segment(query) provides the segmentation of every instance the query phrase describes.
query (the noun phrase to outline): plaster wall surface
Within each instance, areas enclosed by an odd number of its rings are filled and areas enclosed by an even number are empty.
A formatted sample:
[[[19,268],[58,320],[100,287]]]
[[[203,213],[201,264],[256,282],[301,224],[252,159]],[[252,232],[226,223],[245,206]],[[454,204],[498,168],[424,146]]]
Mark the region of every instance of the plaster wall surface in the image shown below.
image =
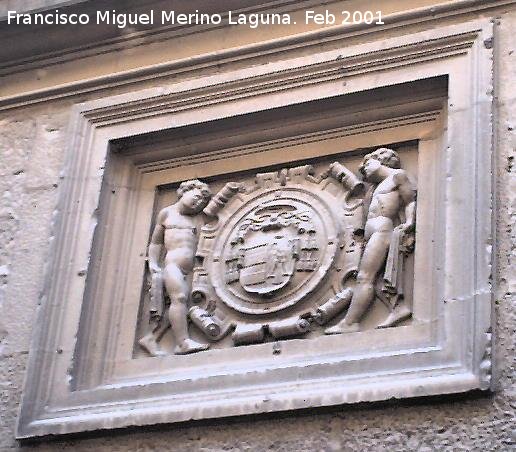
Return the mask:
[[[516,95],[514,91],[516,76],[514,31],[516,27],[516,11],[506,8],[490,13],[495,21],[495,191],[495,258],[493,274],[495,289],[495,393],[351,406],[231,419],[97,433],[79,437],[39,442],[35,444],[19,444],[14,439],[14,431],[29,349],[31,333],[41,300],[40,294],[45,283],[45,265],[49,257],[50,243],[53,239],[51,224],[60,189],[60,174],[63,164],[69,113],[74,103],[121,92],[130,88],[117,88],[0,112],[0,451],[28,450],[103,451],[203,451],[272,450],[279,451],[414,450],[423,451],[446,450],[511,450],[516,442],[514,430],[516,395],[514,353],[516,322],[514,257],[516,253],[516,192],[514,152],[516,145]],[[459,22],[465,18],[455,18],[451,21]]]

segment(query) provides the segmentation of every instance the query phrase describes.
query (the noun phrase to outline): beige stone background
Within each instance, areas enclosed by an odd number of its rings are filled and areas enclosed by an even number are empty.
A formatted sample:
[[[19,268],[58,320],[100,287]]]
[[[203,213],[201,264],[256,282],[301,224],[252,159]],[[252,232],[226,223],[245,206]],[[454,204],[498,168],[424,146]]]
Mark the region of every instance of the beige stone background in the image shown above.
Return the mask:
[[[45,264],[49,258],[52,216],[57,204],[70,110],[75,103],[129,91],[136,87],[120,87],[17,107],[0,110],[0,451],[27,450],[42,451],[263,451],[403,451],[407,450],[428,451],[508,451],[516,448],[515,415],[515,367],[516,321],[514,256],[516,252],[516,192],[514,152],[516,145],[516,70],[515,57],[516,9],[514,5],[479,11],[470,11],[429,23],[423,27],[454,23],[481,17],[492,17],[495,25],[495,152],[494,156],[495,206],[495,258],[493,280],[495,287],[495,393],[400,401],[207,421],[184,424],[103,432],[30,444],[19,444],[13,436],[22,390],[32,328],[36,317],[45,280]],[[305,26],[276,28],[269,33],[235,27],[197,35],[186,45],[171,41],[157,43],[146,50],[136,48],[108,55],[102,55],[13,76],[0,77],[0,96],[13,96],[37,89],[181,57],[237,45],[307,31]],[[339,9],[367,8],[368,4],[394,12],[446,1],[337,2],[324,7]],[[61,2],[40,0],[27,2],[9,0],[0,2],[0,16],[8,9],[52,6]],[[373,39],[419,31],[412,26],[402,30],[386,31]],[[157,85],[150,81],[139,84],[138,89]],[[373,38],[363,36],[351,39],[355,43]],[[180,80],[182,76],[171,75],[169,82]],[[182,48],[181,55],[170,50]]]

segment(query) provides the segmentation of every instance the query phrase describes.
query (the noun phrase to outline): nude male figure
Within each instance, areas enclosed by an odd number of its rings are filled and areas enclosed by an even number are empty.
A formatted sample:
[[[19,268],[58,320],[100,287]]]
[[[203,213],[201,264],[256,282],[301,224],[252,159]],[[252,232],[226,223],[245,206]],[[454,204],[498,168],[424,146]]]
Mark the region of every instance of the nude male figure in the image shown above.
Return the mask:
[[[408,233],[415,229],[415,210],[416,192],[405,170],[401,169],[399,155],[394,151],[387,148],[380,148],[364,157],[360,170],[365,180],[373,185],[374,189],[368,211],[364,234],[366,245],[360,262],[356,285],[353,290],[353,294],[349,308],[344,319],[334,326],[326,329],[325,334],[336,334],[358,331],[360,321],[375,297],[375,279],[384,266],[395,229],[395,224],[400,221],[395,232]],[[383,326],[400,320],[407,317],[411,313],[404,307],[397,312],[393,312]]]
[[[189,180],[181,184],[177,191],[178,201],[174,204],[163,209],[159,212],[148,250],[149,268],[152,274],[162,272],[163,279],[166,290],[170,298],[170,304],[168,311],[164,313],[159,326],[139,340],[139,344],[153,356],[167,355],[159,348],[157,343],[166,330],[171,326],[175,345],[174,354],[186,354],[208,349],[208,344],[199,343],[188,336],[188,302],[191,288],[187,278],[193,269],[198,240],[199,217],[197,217],[207,205],[212,195],[207,184],[196,180]],[[164,246],[165,250],[164,267],[160,267],[160,257]]]

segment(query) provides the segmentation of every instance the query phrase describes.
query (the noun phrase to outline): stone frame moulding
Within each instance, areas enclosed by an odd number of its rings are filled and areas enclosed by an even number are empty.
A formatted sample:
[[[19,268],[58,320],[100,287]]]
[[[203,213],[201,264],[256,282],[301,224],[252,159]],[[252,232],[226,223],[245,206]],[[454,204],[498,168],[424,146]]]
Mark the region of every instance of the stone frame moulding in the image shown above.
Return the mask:
[[[52,256],[35,327],[17,432],[18,439],[95,430],[353,403],[491,389],[491,256],[493,67],[493,33],[491,21],[481,20],[325,52],[311,47],[307,55],[276,62],[199,77],[164,88],[154,88],[76,105],[71,120],[67,158],[53,233]],[[447,79],[447,98],[408,102],[380,118],[365,120],[328,131],[343,138],[337,149],[325,146],[325,155],[405,141],[418,142],[419,179],[417,244],[415,263],[414,303],[418,303],[416,321],[408,326],[318,338],[312,342],[297,340],[284,341],[281,354],[274,353],[272,343],[260,344],[251,361],[245,348],[212,351],[181,357],[133,359],[134,335],[123,333],[135,328],[139,299],[141,288],[148,235],[135,234],[136,229],[149,231],[156,187],[193,177],[208,177],[223,173],[223,161],[239,169],[250,169],[249,156],[257,156],[263,166],[289,163],[288,153],[273,152],[285,146],[302,146],[314,138],[302,133],[288,140],[268,140],[265,146],[241,145],[215,157],[210,154],[180,155],[172,149],[142,151],[133,157],[113,151],[117,143],[132,137],[172,132],[175,128],[338,97],[406,83],[419,83],[438,78]],[[229,354],[218,365],[206,366],[205,353]],[[111,219],[128,218],[114,228],[106,227],[105,210]],[[116,269],[116,275],[103,276],[103,265]],[[296,159],[314,158],[310,149]]]

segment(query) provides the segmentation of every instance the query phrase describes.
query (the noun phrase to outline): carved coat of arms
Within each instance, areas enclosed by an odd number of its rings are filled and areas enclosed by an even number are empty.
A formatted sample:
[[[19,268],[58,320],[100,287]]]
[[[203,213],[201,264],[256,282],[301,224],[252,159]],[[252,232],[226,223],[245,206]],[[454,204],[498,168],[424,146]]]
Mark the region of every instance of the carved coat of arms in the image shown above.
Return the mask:
[[[317,234],[309,211],[299,211],[290,205],[283,205],[279,204],[268,208],[260,208],[246,219],[239,227],[225,260],[227,268],[227,284],[238,281],[247,292],[263,295],[270,294],[286,286],[290,281],[295,271],[312,271],[316,268],[318,246],[316,238]]]
[[[204,350],[210,345],[203,342],[207,339],[213,346],[222,347],[262,342],[271,339],[301,336],[319,328],[319,334],[337,334],[357,330],[360,321],[375,296],[392,311],[380,327],[389,327],[410,316],[411,312],[403,303],[403,260],[414,248],[403,244],[414,242],[415,208],[415,191],[394,150],[381,148],[364,157],[361,170],[372,194],[368,204],[364,183],[343,165],[334,162],[325,173],[317,175],[309,165],[256,175],[253,185],[228,183],[208,202],[203,200],[210,196],[207,185],[195,180],[182,183],[184,195],[178,203],[162,210],[153,236],[157,242],[153,245],[151,315],[162,320],[161,325],[140,340],[140,345],[151,354],[159,354],[157,342],[167,328],[182,325],[182,332],[174,332],[178,342],[175,353],[189,353]],[[165,294],[167,272],[163,277],[157,261],[162,245],[167,250],[166,266],[174,266],[167,274],[177,275],[180,292]],[[203,207],[206,221],[199,234],[191,226]],[[179,303],[166,318],[167,308],[164,295],[168,295],[170,305]],[[183,311],[195,327],[189,329],[180,317]],[[187,254],[192,263],[192,271],[183,267]],[[174,262],[175,255],[182,256],[178,267]],[[366,277],[356,280],[357,273],[361,270]],[[161,245],[161,233],[166,241]]]

